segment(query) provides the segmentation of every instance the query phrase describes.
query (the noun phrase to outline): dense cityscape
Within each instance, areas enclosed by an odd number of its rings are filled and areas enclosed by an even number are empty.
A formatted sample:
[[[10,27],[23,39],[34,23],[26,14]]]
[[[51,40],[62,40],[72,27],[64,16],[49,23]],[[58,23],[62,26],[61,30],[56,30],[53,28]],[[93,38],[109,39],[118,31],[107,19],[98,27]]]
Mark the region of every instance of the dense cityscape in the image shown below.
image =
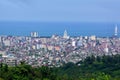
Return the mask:
[[[98,37],[94,35],[90,36],[86,36],[70,37],[65,29],[63,36],[55,35],[50,36],[52,37],[39,37],[38,32],[31,32],[31,36],[28,37],[24,36],[0,36],[0,63],[2,63],[6,64],[10,66],[14,66],[19,65],[21,61],[25,61],[25,63],[30,65],[34,67],[39,66],[59,67],[65,64],[70,62],[75,63],[85,59],[86,57],[94,55],[94,56],[113,55],[120,54],[120,39],[118,36],[118,27],[116,26],[114,31],[115,31],[114,35],[110,37]],[[78,66],[80,65],[79,63]]]
[[[0,0],[0,80],[120,80],[120,0]]]

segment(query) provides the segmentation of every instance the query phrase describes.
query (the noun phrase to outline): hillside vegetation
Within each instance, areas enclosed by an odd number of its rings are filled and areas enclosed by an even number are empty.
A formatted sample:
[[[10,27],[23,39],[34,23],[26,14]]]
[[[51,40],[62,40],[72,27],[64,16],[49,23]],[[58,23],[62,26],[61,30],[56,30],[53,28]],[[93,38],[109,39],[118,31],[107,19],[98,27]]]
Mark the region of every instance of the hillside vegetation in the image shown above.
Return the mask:
[[[15,67],[10,67],[7,65],[1,63],[0,66],[0,80],[120,80],[120,55],[107,56],[103,55],[105,56],[99,57],[100,56],[94,57],[95,56],[88,57],[84,60],[77,63],[78,64],[70,63],[64,64],[64,65],[58,68],[54,67],[55,68],[50,68],[46,66],[38,67],[31,67],[31,66],[26,64],[23,62],[21,62],[21,64]]]

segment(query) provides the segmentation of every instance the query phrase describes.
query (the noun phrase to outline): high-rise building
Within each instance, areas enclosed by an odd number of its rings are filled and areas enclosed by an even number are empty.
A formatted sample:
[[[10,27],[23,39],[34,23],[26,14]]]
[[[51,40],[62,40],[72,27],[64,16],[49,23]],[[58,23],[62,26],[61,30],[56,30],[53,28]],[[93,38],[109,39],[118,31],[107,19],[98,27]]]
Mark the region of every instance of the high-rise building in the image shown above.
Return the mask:
[[[115,34],[113,35],[117,36],[118,34],[118,28],[116,24],[115,29]]]
[[[31,32],[31,37],[38,37],[38,35],[39,37],[38,32]]]
[[[66,30],[64,32],[63,38],[68,39],[69,37]]]

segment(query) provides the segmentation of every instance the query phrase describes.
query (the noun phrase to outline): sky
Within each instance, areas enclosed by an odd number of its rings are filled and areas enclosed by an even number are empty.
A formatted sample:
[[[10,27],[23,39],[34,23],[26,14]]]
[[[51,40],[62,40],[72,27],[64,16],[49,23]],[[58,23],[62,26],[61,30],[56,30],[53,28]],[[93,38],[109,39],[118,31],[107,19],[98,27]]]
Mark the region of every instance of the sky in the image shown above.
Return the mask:
[[[35,22],[117,22],[115,23],[120,22],[120,0],[0,0],[0,21],[14,21]]]
[[[115,24],[117,24],[119,30],[120,22],[120,0],[0,0],[0,35],[29,35],[31,31],[32,32],[36,31],[39,32],[40,35],[46,35],[58,34],[63,35],[64,30],[67,29],[68,33],[75,36],[78,35],[87,35],[110,36],[114,34],[114,30]]]

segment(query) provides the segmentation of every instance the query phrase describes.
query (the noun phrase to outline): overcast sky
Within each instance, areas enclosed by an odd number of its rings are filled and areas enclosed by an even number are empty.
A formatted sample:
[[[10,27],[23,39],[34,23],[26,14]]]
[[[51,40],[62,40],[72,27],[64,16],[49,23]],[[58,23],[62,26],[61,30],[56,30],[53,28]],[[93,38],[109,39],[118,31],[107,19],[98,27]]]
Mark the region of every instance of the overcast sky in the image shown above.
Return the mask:
[[[37,21],[54,22],[58,21],[57,22],[61,21],[63,22],[67,21],[68,22],[120,22],[120,0],[0,0],[0,21]]]

